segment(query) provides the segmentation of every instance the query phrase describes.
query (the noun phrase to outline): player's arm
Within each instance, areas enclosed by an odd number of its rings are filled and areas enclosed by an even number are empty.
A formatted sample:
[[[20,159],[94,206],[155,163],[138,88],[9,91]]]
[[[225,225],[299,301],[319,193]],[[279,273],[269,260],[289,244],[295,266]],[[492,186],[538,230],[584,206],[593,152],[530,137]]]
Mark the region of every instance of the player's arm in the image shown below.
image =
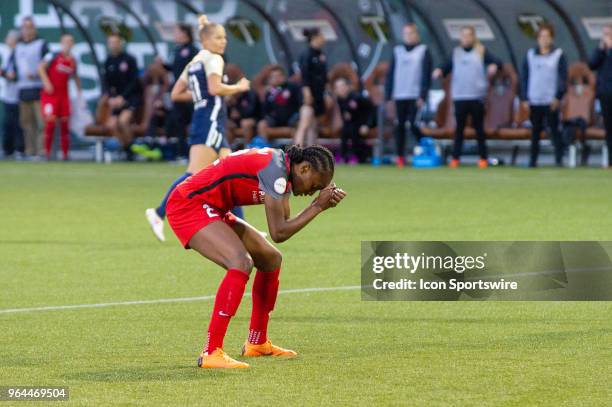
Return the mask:
[[[72,76],[72,77],[75,82],[75,84],[79,93],[81,93],[82,89],[82,86],[80,78],[78,75],[77,68],[75,64],[75,70]]]
[[[52,94],[54,91],[54,87],[50,80],[47,71],[49,63],[45,57],[40,63],[38,67],[38,72],[39,76],[41,79],[44,88],[47,93]]]
[[[223,83],[222,78],[223,78],[224,64],[223,58],[219,55],[215,55],[204,62],[204,66],[207,77],[208,93],[214,96],[229,96],[246,91],[250,89],[250,81],[245,78],[242,78],[235,84],[230,85]]]
[[[327,187],[320,191],[319,196],[308,206],[293,218],[290,218],[289,211],[288,196],[285,196],[281,199],[277,199],[267,193],[264,200],[267,221],[271,238],[274,242],[279,243],[285,241],[298,232],[314,219],[316,216],[325,210],[336,206],[346,195],[346,193],[332,185]]]
[[[207,76],[208,90],[211,95],[220,96],[228,96],[247,91],[250,89],[250,81],[245,78],[241,78],[236,84],[229,85],[222,82],[222,76],[217,74],[211,74]]]
[[[176,82],[172,89],[171,94],[171,100],[174,102],[193,102],[192,94],[188,86],[188,82],[181,76]]]

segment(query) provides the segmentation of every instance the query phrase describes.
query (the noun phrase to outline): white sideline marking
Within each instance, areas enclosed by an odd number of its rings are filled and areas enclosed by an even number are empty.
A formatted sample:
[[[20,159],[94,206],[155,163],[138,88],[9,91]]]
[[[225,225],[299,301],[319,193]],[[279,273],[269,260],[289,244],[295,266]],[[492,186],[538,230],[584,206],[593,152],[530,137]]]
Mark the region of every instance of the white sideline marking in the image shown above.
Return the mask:
[[[100,308],[116,306],[137,305],[148,304],[171,303],[203,301],[214,299],[216,295],[206,295],[208,296],[160,299],[148,300],[141,300],[118,302],[101,303],[93,304],[82,304],[38,307],[26,308],[0,309],[0,314],[19,313],[47,311],[54,311],[74,309],[93,308]],[[337,291],[360,289],[362,286],[340,286],[336,287],[317,287],[283,290],[279,290],[278,294],[288,294],[314,292]],[[245,293],[245,297],[250,297],[251,293]]]

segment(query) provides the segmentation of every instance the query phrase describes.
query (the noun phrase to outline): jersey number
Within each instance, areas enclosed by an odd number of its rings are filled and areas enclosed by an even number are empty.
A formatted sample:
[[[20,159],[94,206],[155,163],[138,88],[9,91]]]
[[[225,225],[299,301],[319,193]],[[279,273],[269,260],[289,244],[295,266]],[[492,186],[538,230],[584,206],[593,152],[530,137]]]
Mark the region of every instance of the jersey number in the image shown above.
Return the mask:
[[[202,100],[202,96],[200,87],[200,83],[195,75],[189,75],[190,89],[191,87],[192,93],[192,97],[194,102],[198,102]]]

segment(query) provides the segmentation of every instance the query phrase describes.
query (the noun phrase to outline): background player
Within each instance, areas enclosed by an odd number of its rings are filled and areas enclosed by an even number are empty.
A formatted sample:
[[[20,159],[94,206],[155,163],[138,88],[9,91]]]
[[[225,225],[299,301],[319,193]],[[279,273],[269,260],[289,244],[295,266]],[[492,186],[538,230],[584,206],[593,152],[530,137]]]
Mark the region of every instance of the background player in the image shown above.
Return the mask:
[[[247,368],[248,364],[231,359],[223,350],[223,340],[231,318],[237,311],[253,266],[257,268],[252,295],[253,304],[249,335],[242,352],[242,356],[295,356],[296,352],[273,345],[267,337],[269,314],[274,308],[279,285],[279,277],[282,254],[254,228],[228,211],[236,205],[264,204],[270,236],[276,242],[286,241],[323,211],[338,204],[347,194],[331,183],[334,172],[334,158],[330,151],[320,146],[307,147],[293,146],[285,152],[270,148],[241,150],[213,163],[177,186],[168,200],[168,222],[185,248],[191,248],[228,271],[218,289],[208,330],[207,340],[198,362],[201,368]],[[289,195],[311,195],[321,190],[316,200],[294,217],[290,218]]]
[[[317,139],[318,123],[317,119],[325,114],[326,110],[325,92],[327,81],[327,57],[322,49],[325,44],[325,37],[319,28],[304,28],[303,34],[308,44],[308,48],[300,55],[300,70],[302,77],[303,105],[300,110],[299,121],[294,137],[294,144],[299,145],[313,145]]]
[[[425,106],[431,84],[432,57],[428,46],[421,43],[419,32],[415,23],[406,23],[402,29],[403,43],[395,46],[386,79],[385,86],[385,99],[394,102],[396,114],[395,133],[396,140],[397,166],[401,168],[405,165],[406,124],[408,121],[412,133],[418,143],[421,137],[421,132],[416,121],[418,110]]]
[[[564,147],[559,128],[559,111],[560,103],[566,91],[567,85],[567,62],[563,50],[554,46],[554,40],[555,32],[553,26],[549,24],[540,24],[537,33],[537,46],[528,50],[523,63],[521,77],[520,95],[522,102],[529,111],[532,128],[531,149],[529,167],[536,167],[540,149],[540,139],[545,121],[549,129],[549,138],[552,142],[555,150],[555,162],[557,166],[562,166]]]
[[[108,54],[104,66],[102,97],[112,112],[106,124],[111,129],[111,133],[120,143],[128,161],[132,161],[134,155],[131,148],[134,136],[131,125],[134,115],[143,102],[143,90],[137,62],[134,56],[124,50],[124,42],[119,32],[113,32],[107,37]]]
[[[41,109],[45,124],[45,133],[44,146],[47,159],[50,159],[54,135],[58,119],[60,123],[60,137],[63,160],[68,160],[70,136],[69,131],[70,101],[68,84],[69,80],[73,78],[79,92],[81,92],[81,83],[77,73],[77,63],[71,53],[74,42],[73,36],[69,34],[63,34],[60,41],[61,51],[57,53],[47,53],[39,67],[39,75],[43,84],[43,89],[41,93]]]
[[[501,66],[501,61],[490,52],[477,38],[475,28],[471,26],[463,26],[460,31],[460,41],[458,46],[454,48],[450,57],[442,68],[438,68],[433,71],[433,78],[437,79],[443,75],[453,74],[451,85],[451,94],[455,111],[456,128],[451,162],[449,166],[453,168],[459,167],[459,162],[463,147],[464,133],[468,116],[472,118],[472,125],[475,129],[480,159],[478,163],[479,168],[486,168],[488,164],[488,154],[486,142],[486,135],[484,129],[484,100],[486,96],[489,84],[489,77],[493,76]]]
[[[194,102],[194,112],[189,137],[189,162],[187,171],[173,182],[159,207],[146,209],[145,215],[156,237],[161,241],[165,241],[163,230],[163,220],[166,214],[166,205],[169,195],[176,186],[194,173],[208,165],[218,158],[228,155],[231,151],[225,136],[225,127],[226,113],[223,97],[250,90],[250,82],[245,78],[240,79],[237,84],[229,85],[222,82],[224,66],[223,55],[227,45],[227,39],[224,27],[220,24],[209,22],[207,16],[203,15],[199,17],[199,33],[202,49],[185,68],[173,87],[171,95],[173,102]]]

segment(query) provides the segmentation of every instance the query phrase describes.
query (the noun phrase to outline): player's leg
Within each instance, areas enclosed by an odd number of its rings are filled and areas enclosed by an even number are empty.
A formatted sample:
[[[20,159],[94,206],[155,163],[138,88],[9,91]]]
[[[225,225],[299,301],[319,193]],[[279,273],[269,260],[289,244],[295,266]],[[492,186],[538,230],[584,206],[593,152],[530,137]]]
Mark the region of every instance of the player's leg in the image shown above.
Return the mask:
[[[476,134],[478,146],[478,151],[480,156],[479,167],[482,168],[486,168],[488,165],[487,161],[488,157],[488,152],[486,142],[486,137],[484,129],[484,116],[485,112],[484,103],[481,101],[473,101],[471,108],[471,115],[473,124]]]
[[[604,121],[605,135],[608,151],[608,167],[612,167],[612,96],[608,95],[602,95],[600,98],[602,114]]]
[[[547,106],[546,118],[547,124],[549,128],[550,133],[550,139],[554,147],[555,161],[556,166],[562,166],[563,161],[564,149],[564,145],[559,128],[559,109],[553,110]]]
[[[32,102],[22,101],[19,104],[20,126],[23,130],[24,139],[25,143],[25,156],[33,156],[35,152],[35,141],[36,135],[34,134],[36,130],[34,123],[34,114],[32,110]]]
[[[192,173],[192,174],[197,172],[214,162],[218,157],[218,153],[211,147],[204,144],[195,144],[191,146],[189,153],[189,164],[186,172]]]
[[[42,101],[41,105],[42,107],[44,120],[45,124],[44,129],[44,147],[45,155],[48,160],[51,158],[51,153],[55,132],[57,122],[57,118],[53,101],[47,99]]]
[[[303,145],[305,140],[307,131],[311,127],[314,120],[315,120],[314,113],[314,108],[309,105],[303,105],[300,109],[300,116],[297,129],[295,133],[294,140],[294,144],[299,145]]]
[[[539,106],[535,106],[531,105],[530,108],[530,119],[532,126],[532,128],[530,158],[529,167],[536,167],[538,159],[540,147],[540,141],[541,133],[543,129],[543,122],[544,118],[543,109]]]
[[[64,162],[68,160],[70,143],[69,120],[71,112],[70,107],[70,101],[67,97],[58,102],[62,103],[58,107],[60,111],[58,115],[60,119],[60,140],[63,158]]]
[[[319,126],[318,122],[318,118],[316,115],[313,119],[311,124],[306,133],[305,146],[311,146],[317,143]]]
[[[124,147],[128,147],[132,143],[132,139],[131,124],[133,115],[133,111],[128,108],[124,108],[120,113],[118,119],[118,133],[120,136],[120,142]]]
[[[231,318],[235,315],[244,294],[246,284],[253,266],[253,261],[242,242],[230,227],[225,222],[215,221],[200,229],[189,241],[189,246],[204,256],[227,270],[226,274],[217,291],[210,323],[208,329],[206,342],[199,360],[199,366],[206,368],[222,367],[239,368],[249,367],[248,365],[231,359],[223,351],[223,341]],[[213,212],[208,212],[208,216],[221,216]],[[212,211],[209,207],[206,211]]]
[[[232,223],[232,228],[243,243],[246,249],[252,258],[257,271],[255,277],[252,290],[252,310],[248,338],[242,350],[242,356],[274,356],[293,357],[297,355],[295,351],[284,349],[271,343],[267,335],[267,330],[270,314],[274,308],[279,287],[279,277],[283,255],[271,243],[267,241],[259,231],[244,221],[239,219]]]
[[[408,101],[404,100],[395,100],[396,112],[396,120],[397,120],[395,132],[396,141],[397,167],[403,167],[405,163],[404,159],[405,155],[406,127],[406,122],[408,119]]]
[[[455,137],[452,156],[451,167],[455,167],[458,165],[460,157],[462,152],[464,133],[468,112],[468,101],[455,101],[454,104],[455,110],[456,126]]]
[[[43,148],[43,134],[44,122],[42,112],[40,106],[40,101],[34,101],[33,104],[35,135],[36,139],[35,143],[36,149],[36,156],[42,154]]]
[[[118,127],[118,114],[116,111],[112,111],[105,124],[109,129],[112,136],[118,140],[119,140]]]
[[[56,125],[56,119],[54,116],[46,117],[45,123],[44,140],[44,145],[45,155],[47,159],[51,159],[51,153]]]
[[[417,100],[410,100],[408,112],[407,119],[410,123],[410,128],[413,135],[418,145],[422,137],[422,134],[419,127],[416,122],[416,117],[419,109],[417,105]]]
[[[69,127],[69,117],[65,117],[60,119],[60,139],[63,161],[67,161],[69,158],[70,138]]]

